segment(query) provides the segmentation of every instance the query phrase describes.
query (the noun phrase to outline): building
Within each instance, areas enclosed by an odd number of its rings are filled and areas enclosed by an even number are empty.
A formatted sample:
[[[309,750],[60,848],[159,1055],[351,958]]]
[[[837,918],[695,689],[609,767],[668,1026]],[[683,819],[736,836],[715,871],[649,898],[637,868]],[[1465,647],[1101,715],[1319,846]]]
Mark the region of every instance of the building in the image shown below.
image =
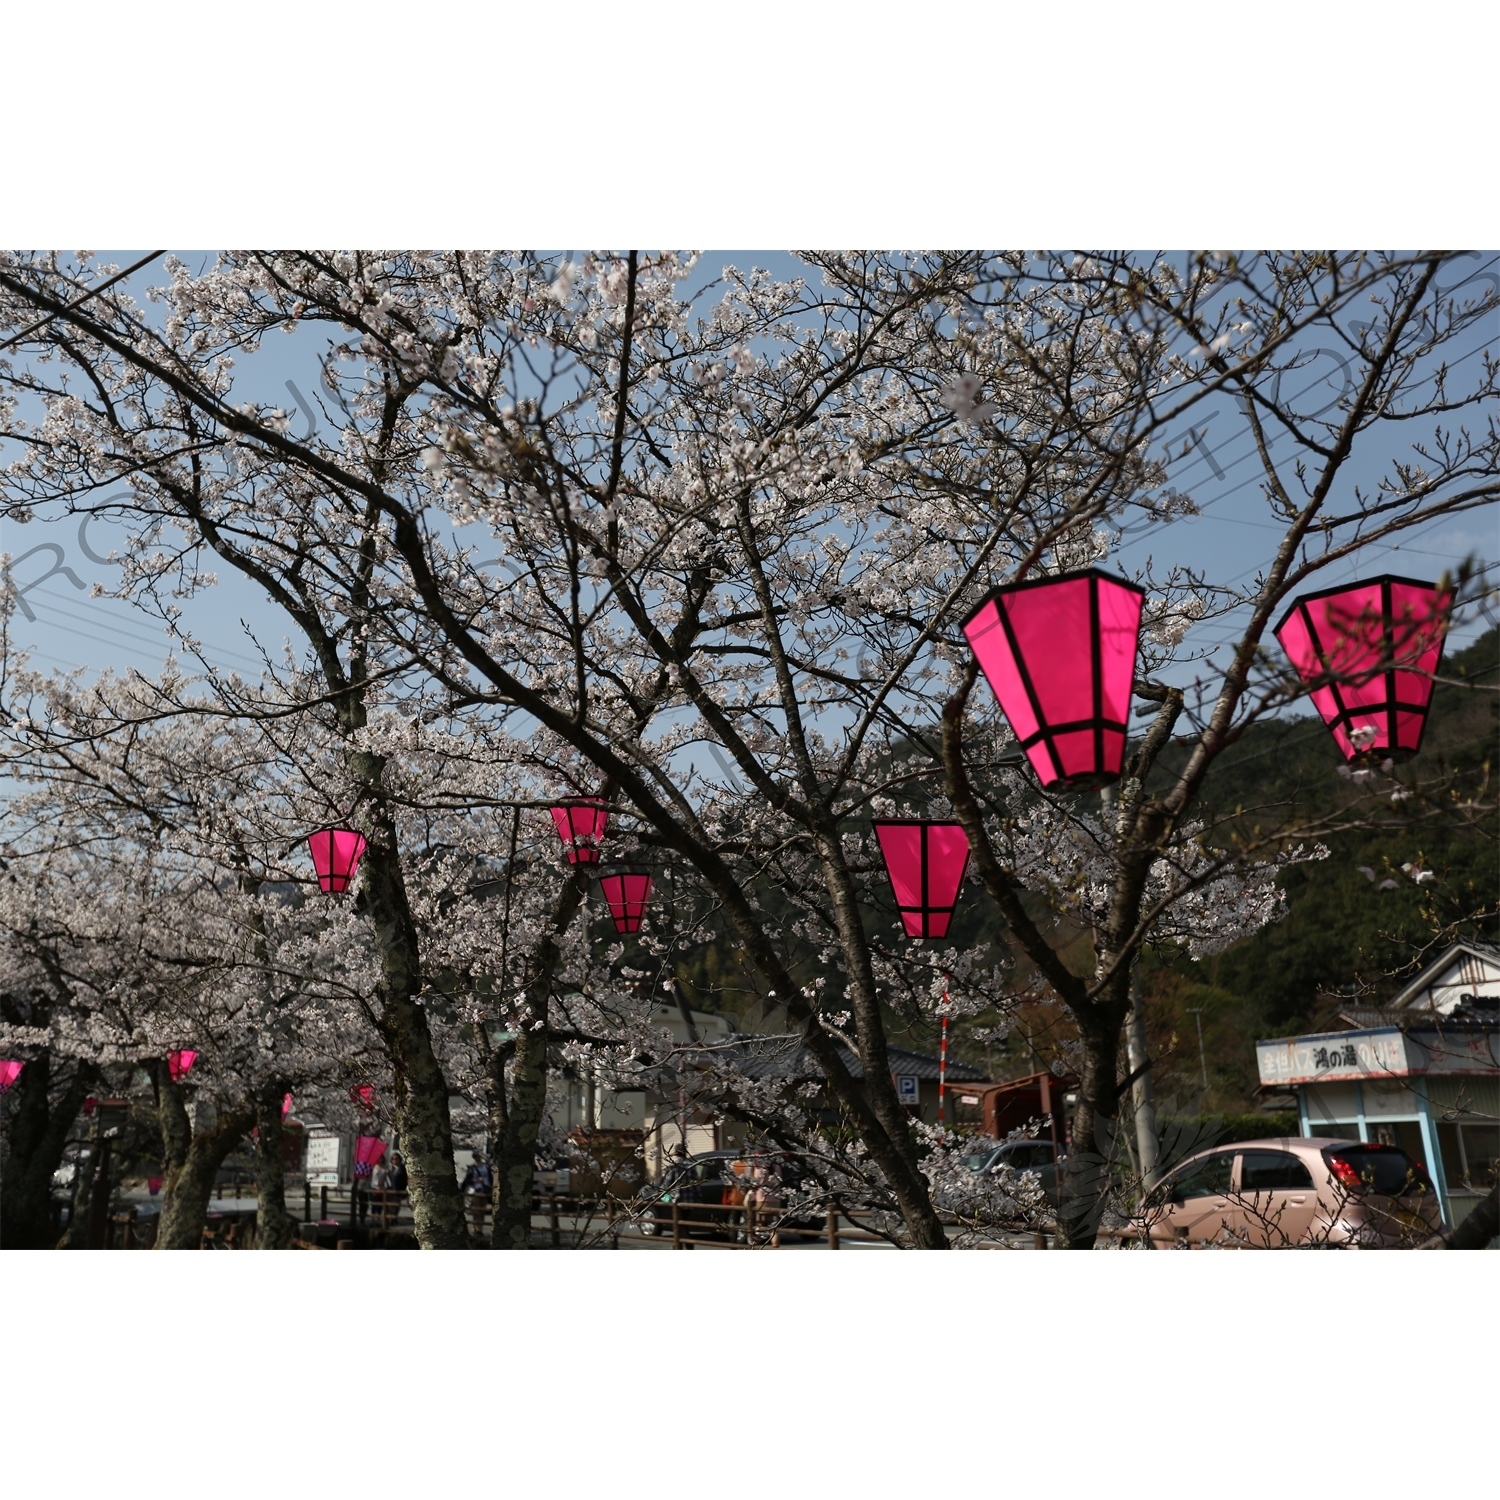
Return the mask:
[[[1348,1006],[1336,1015],[1334,1031],[1256,1043],[1262,1089],[1295,1095],[1303,1135],[1341,1137],[1399,1145],[1430,1169],[1449,1224],[1459,1223],[1495,1182],[1500,1149],[1500,949],[1468,942],[1455,944],[1424,970],[1385,1007]]]

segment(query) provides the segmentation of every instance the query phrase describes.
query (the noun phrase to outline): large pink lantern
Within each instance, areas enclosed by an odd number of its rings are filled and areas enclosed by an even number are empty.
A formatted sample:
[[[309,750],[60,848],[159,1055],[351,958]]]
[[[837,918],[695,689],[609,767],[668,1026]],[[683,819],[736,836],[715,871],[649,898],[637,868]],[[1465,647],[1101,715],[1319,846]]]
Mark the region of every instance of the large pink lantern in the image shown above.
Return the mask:
[[[355,1178],[367,1178],[371,1175],[373,1167],[380,1159],[386,1151],[386,1143],[376,1137],[361,1135],[356,1138],[355,1160],[353,1170]]]
[[[174,1083],[179,1082],[190,1072],[198,1055],[196,1051],[184,1049],[170,1052],[166,1055],[170,1078]]]
[[[364,836],[356,831],[345,828],[324,828],[311,834],[307,841],[321,888],[325,893],[338,894],[348,891],[367,846]]]
[[[0,1061],[0,1094],[7,1093],[17,1080],[24,1066],[24,1062],[20,1060],[5,1059]]]
[[[639,931],[651,893],[653,882],[652,875],[644,872],[616,872],[601,877],[600,884],[617,931],[621,936]]]
[[[1093,789],[1117,781],[1122,768],[1144,589],[1093,568],[1082,572],[1033,580],[994,589],[964,624],[963,630],[1021,746],[1045,788]]]
[[[570,863],[598,863],[609,810],[601,801],[591,799],[566,803],[551,807],[550,811]]]
[[[970,851],[967,836],[960,824],[911,820],[875,821],[874,827],[892,890],[907,936],[919,938],[946,938],[967,866]]]
[[[1273,632],[1304,682],[1321,681],[1309,694],[1347,761],[1361,756],[1406,760],[1419,750],[1433,689],[1433,679],[1442,655],[1451,594],[1430,583],[1387,575],[1298,597]]]

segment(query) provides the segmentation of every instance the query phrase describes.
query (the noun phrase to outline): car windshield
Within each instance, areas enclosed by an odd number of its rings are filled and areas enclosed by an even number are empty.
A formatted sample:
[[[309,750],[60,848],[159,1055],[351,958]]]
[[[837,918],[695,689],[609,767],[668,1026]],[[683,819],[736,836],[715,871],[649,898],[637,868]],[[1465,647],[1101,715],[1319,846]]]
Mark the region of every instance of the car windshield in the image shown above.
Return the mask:
[[[1343,1162],[1356,1173],[1364,1187],[1377,1193],[1395,1196],[1411,1193],[1429,1187],[1425,1172],[1406,1152],[1398,1148],[1363,1144],[1353,1144],[1326,1149],[1325,1154],[1338,1180],[1348,1183],[1346,1172],[1340,1172],[1334,1162]]]

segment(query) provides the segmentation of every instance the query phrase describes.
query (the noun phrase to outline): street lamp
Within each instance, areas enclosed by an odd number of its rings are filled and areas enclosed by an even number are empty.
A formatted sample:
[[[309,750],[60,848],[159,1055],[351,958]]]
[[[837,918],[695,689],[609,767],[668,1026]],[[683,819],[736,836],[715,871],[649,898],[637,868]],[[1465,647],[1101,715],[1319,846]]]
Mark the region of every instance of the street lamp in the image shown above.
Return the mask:
[[[1309,694],[1347,762],[1358,758],[1406,760],[1419,751],[1433,689],[1433,676],[1441,658],[1452,594],[1434,584],[1390,575],[1303,595],[1295,600],[1273,631],[1304,683],[1315,683]]]
[[[617,934],[626,935],[638,932],[651,894],[653,879],[649,873],[642,871],[618,871],[600,877],[600,886],[606,900]]]
[[[1206,1055],[1201,1018],[1202,1007],[1196,1008],[1186,1008],[1188,1014],[1194,1014],[1197,1025],[1197,1031],[1200,1048],[1200,1062],[1204,1092],[1208,1091],[1209,1083],[1206,1065]]]
[[[1030,580],[994,589],[962,627],[990,685],[1044,789],[1074,790],[1103,787],[1117,780],[1122,768],[1144,589],[1094,568],[1055,577]]]
[[[550,812],[562,842],[569,863],[597,863],[600,858],[600,848],[608,818],[608,807],[599,799],[587,799],[563,803],[552,807]]]
[[[348,891],[367,846],[364,836],[357,831],[345,828],[324,828],[309,835],[307,841],[322,891],[329,894],[342,894]]]

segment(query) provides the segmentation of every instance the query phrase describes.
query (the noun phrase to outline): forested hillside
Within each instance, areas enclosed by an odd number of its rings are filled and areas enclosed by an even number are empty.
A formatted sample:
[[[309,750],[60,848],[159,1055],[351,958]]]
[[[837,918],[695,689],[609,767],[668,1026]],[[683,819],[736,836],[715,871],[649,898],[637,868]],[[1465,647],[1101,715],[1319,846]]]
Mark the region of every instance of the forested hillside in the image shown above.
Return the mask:
[[[1473,682],[1474,688],[1440,684],[1436,689],[1422,753],[1397,773],[1408,784],[1436,789],[1437,795],[1382,802],[1388,826],[1400,818],[1414,825],[1338,834],[1327,839],[1329,859],[1289,869],[1282,878],[1289,909],[1286,917],[1217,957],[1195,964],[1179,958],[1147,965],[1149,1031],[1158,1050],[1169,1053],[1160,1068],[1164,1086],[1184,1091],[1201,1086],[1196,1024],[1190,1008],[1201,1007],[1211,1099],[1218,1108],[1250,1107],[1256,1085],[1253,1040],[1314,1029],[1328,1023],[1340,997],[1380,1004],[1455,935],[1496,939],[1500,868],[1494,806],[1500,636],[1493,629],[1472,646],[1447,658],[1441,675]],[[1350,813],[1367,804],[1366,790],[1339,776],[1340,757],[1319,719],[1304,717],[1260,725],[1222,762],[1208,788],[1211,807],[1224,814],[1242,806],[1248,824],[1257,808],[1281,809],[1275,816]],[[1462,803],[1488,802],[1488,815],[1463,814]],[[1432,871],[1432,878],[1418,885],[1405,867]]]
[[[1305,715],[1257,724],[1221,763],[1207,786],[1205,811],[1247,832],[1320,818],[1363,818],[1381,826],[1328,836],[1329,859],[1291,868],[1280,878],[1289,903],[1286,917],[1218,956],[1195,963],[1171,952],[1147,955],[1140,968],[1161,1094],[1197,1099],[1206,1065],[1209,1108],[1235,1111],[1257,1108],[1254,1040],[1315,1028],[1328,1022],[1340,996],[1380,1004],[1453,935],[1500,938],[1496,907],[1500,886],[1494,772],[1500,721],[1500,634],[1493,629],[1473,645],[1446,658],[1441,675],[1475,686],[1438,685],[1421,755],[1396,773],[1416,794],[1393,804],[1383,777],[1381,796],[1339,774],[1342,760],[1320,719]],[[1005,1040],[988,1035],[987,1018],[954,1028],[952,1052],[998,1076],[1018,1075],[1069,1057],[1073,1031],[1059,1007],[1038,1001],[1021,1007]],[[679,969],[697,1006],[732,1011],[747,1029],[774,1029],[781,1023],[774,1002],[759,993],[731,947],[715,943],[696,951]],[[1005,927],[981,890],[967,886],[952,930],[959,943],[1005,942]],[[896,1006],[888,1014],[892,1042],[936,1051],[931,1025]],[[1075,967],[1084,971],[1091,961],[1087,937],[1080,933]],[[797,968],[810,978],[818,967],[809,951]],[[1489,803],[1487,815],[1459,810],[1476,801]],[[1404,866],[1433,873],[1419,885]],[[1158,773],[1165,777],[1174,764],[1168,755]],[[764,898],[774,908],[774,888]]]

